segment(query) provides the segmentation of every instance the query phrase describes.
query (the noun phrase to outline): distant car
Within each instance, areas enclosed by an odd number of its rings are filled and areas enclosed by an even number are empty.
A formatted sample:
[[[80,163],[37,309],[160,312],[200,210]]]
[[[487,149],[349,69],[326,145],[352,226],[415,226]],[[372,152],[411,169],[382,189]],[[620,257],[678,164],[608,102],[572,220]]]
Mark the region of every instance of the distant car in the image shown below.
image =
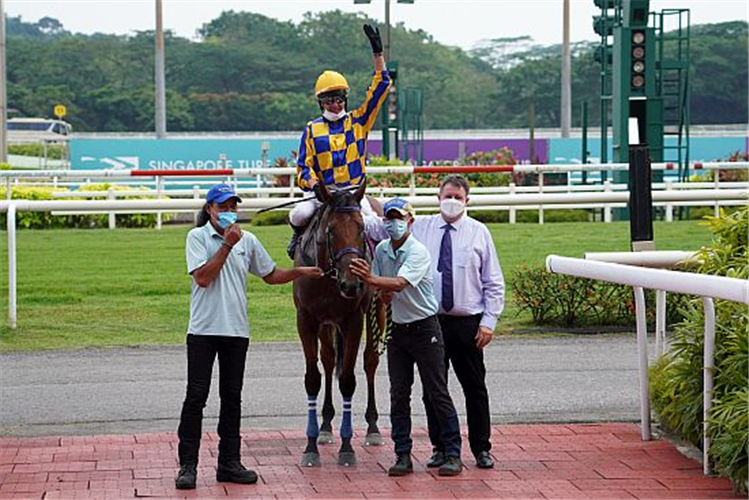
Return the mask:
[[[62,141],[67,140],[72,132],[72,126],[63,120],[42,118],[12,118],[7,121],[7,139],[9,143],[14,143],[52,141]]]

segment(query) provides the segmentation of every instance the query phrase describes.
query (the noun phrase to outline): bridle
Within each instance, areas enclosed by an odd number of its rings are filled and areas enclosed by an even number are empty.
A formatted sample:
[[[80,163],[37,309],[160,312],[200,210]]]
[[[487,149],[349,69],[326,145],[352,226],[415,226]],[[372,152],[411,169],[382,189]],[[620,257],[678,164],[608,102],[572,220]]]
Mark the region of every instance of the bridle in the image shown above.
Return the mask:
[[[348,246],[340,249],[334,253],[333,250],[333,234],[329,226],[326,230],[326,242],[328,258],[328,269],[326,269],[324,275],[337,281],[341,278],[337,266],[341,258],[349,254],[354,254],[360,258],[366,258],[366,243],[364,235],[364,230],[361,231],[361,239],[363,243],[363,250],[356,247]],[[337,213],[344,213],[361,212],[361,206],[345,206],[343,207],[331,207],[332,212]]]

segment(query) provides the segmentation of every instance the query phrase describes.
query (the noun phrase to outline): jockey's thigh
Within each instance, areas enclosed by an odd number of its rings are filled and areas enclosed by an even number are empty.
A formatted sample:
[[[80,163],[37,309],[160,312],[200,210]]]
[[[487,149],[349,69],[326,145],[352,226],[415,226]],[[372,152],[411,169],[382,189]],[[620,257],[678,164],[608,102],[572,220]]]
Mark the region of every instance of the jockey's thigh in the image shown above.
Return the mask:
[[[362,214],[364,217],[371,216],[377,216],[375,212],[373,210],[370,203],[368,198],[365,195],[360,202]]]
[[[299,203],[289,212],[289,220],[291,224],[298,227],[302,227],[306,225],[314,214],[317,208],[321,206],[321,202],[314,198],[300,203]]]

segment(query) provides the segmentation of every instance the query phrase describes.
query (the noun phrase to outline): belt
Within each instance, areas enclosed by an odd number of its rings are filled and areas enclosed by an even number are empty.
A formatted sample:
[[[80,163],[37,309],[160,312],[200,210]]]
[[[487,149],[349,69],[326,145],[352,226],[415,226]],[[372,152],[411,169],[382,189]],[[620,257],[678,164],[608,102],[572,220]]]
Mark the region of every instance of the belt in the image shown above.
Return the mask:
[[[394,327],[402,328],[407,330],[412,329],[417,329],[432,322],[436,321],[436,315],[433,315],[426,318],[409,323],[394,323]]]

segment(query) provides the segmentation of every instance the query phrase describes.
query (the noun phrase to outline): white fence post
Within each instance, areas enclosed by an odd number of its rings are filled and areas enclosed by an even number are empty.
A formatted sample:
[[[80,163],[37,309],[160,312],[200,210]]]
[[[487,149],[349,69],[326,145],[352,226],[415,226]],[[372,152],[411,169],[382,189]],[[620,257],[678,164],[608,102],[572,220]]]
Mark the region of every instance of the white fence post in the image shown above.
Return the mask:
[[[509,212],[509,223],[512,224],[516,224],[516,209],[514,205],[510,205]],[[509,186],[509,194],[511,195],[515,195],[516,193],[516,184],[514,183],[510,183]]]
[[[9,271],[8,280],[9,292],[8,315],[9,329],[14,330],[17,326],[17,302],[16,295],[17,291],[16,240],[16,206],[12,203],[8,206],[7,215],[8,249],[8,261]]]
[[[671,202],[667,202],[665,208],[665,216],[666,222],[673,222],[673,205]],[[665,191],[673,191],[673,182],[671,179],[667,179],[665,183]]]
[[[542,196],[543,192],[544,176],[543,172],[539,172],[538,179],[539,187],[538,194]],[[544,222],[544,211],[543,204],[540,204],[538,211],[538,223],[542,225]]]
[[[193,199],[198,200],[200,199],[200,189],[199,185],[194,185],[193,188]],[[194,225],[197,226],[198,219],[200,211],[196,211],[195,213],[194,211]]]
[[[609,224],[612,220],[612,213],[611,209],[610,204],[606,203],[608,204],[604,204],[604,222]],[[604,191],[607,193],[612,191],[612,187],[611,182],[607,179],[604,183]]]
[[[116,216],[114,212],[109,212],[108,217],[108,225],[109,229],[116,229]],[[115,200],[115,191],[113,186],[108,186],[108,200]]]
[[[638,286],[633,287],[635,297],[638,361],[639,375],[640,397],[641,436],[644,441],[650,440],[651,431],[650,424],[649,383],[647,347],[647,333],[646,308],[643,288]]]
[[[720,186],[720,172],[719,170],[715,170],[713,171],[714,179],[714,188],[719,190]],[[720,205],[718,200],[715,201],[714,210],[714,216],[719,218],[720,214]]]
[[[665,352],[666,338],[666,309],[667,305],[666,300],[666,292],[662,290],[656,290],[656,315],[655,348],[655,353],[656,357],[660,357]]]
[[[702,297],[703,307],[705,316],[704,325],[704,350],[703,373],[703,473],[706,475],[710,474],[711,470],[709,459],[709,450],[711,443],[708,433],[709,429],[709,425],[708,421],[712,407],[713,389],[714,352],[715,348],[715,319],[716,317],[714,303],[711,297]]]
[[[161,196],[163,188],[163,179],[161,176],[157,176],[156,181],[157,199],[161,199]],[[156,225],[156,229],[159,230],[162,228],[162,212],[158,210],[157,214]]]

